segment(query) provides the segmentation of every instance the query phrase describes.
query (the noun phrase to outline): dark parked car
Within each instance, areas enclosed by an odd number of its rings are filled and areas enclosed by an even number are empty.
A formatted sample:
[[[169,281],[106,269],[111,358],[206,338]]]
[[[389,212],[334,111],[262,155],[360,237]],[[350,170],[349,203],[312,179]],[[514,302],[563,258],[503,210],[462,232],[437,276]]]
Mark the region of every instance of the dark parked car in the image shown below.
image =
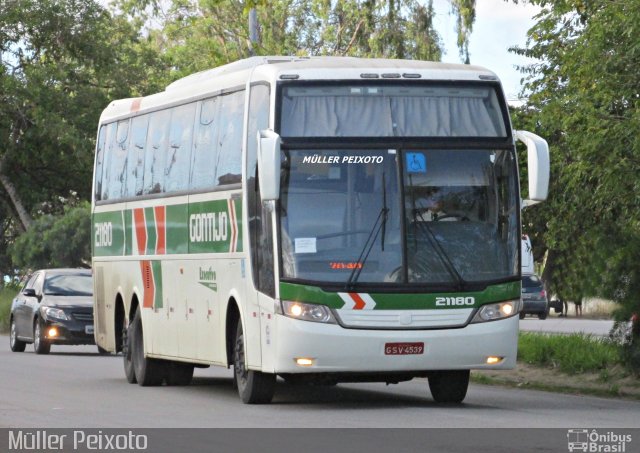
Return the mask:
[[[520,314],[520,319],[524,319],[527,314],[531,314],[536,315],[543,320],[547,318],[549,311],[549,302],[544,288],[543,283],[539,277],[535,275],[526,275],[522,277],[522,292],[523,308]]]
[[[10,345],[13,352],[23,352],[27,343],[33,343],[36,354],[48,354],[52,344],[78,345],[83,344],[95,344],[93,317],[93,287],[91,270],[82,269],[50,269],[37,271],[31,275],[22,289],[12,302],[10,325]]]

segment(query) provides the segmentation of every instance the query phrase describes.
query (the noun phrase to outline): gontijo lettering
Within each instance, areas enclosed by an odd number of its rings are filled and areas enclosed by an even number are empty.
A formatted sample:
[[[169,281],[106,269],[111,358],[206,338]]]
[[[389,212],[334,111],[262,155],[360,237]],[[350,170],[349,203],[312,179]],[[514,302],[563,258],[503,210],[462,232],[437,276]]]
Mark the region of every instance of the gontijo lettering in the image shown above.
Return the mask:
[[[213,242],[226,241],[228,234],[228,226],[227,228],[228,217],[226,212],[220,212],[216,213],[210,212],[208,213],[192,214],[189,219],[189,229],[191,242]]]

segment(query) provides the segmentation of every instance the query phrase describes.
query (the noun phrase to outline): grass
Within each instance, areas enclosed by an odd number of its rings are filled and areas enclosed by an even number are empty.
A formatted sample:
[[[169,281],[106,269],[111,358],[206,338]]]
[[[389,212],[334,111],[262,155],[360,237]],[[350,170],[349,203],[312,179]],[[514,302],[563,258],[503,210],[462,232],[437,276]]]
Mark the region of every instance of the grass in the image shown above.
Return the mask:
[[[606,370],[614,366],[623,364],[620,346],[607,339],[582,334],[560,335],[548,335],[536,333],[521,332],[519,337],[518,360],[531,365],[558,369],[567,374],[573,375],[588,372],[601,372],[601,379],[606,381],[608,377]]]
[[[18,288],[11,286],[6,286],[0,289],[0,333],[7,333],[9,330],[9,319],[10,315],[11,303],[13,299],[18,292]]]

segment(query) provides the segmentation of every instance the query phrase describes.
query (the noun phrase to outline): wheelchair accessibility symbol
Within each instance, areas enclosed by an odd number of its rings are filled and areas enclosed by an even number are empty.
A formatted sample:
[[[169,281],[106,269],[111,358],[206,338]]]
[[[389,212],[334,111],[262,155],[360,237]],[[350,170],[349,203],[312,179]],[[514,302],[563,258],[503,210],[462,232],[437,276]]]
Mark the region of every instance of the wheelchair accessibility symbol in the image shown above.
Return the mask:
[[[407,172],[412,173],[427,173],[426,162],[426,158],[424,154],[420,153],[406,153],[406,166]]]

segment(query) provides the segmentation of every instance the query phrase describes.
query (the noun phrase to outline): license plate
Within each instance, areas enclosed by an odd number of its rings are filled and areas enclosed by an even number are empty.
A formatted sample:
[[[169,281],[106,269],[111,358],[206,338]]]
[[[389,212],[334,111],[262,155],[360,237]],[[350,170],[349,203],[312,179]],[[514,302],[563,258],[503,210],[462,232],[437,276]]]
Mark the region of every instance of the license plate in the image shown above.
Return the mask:
[[[409,343],[385,343],[385,355],[419,355],[424,353],[424,342],[413,342]]]
[[[88,334],[93,334],[94,332],[94,326],[92,325],[89,325],[85,326],[85,333]]]

